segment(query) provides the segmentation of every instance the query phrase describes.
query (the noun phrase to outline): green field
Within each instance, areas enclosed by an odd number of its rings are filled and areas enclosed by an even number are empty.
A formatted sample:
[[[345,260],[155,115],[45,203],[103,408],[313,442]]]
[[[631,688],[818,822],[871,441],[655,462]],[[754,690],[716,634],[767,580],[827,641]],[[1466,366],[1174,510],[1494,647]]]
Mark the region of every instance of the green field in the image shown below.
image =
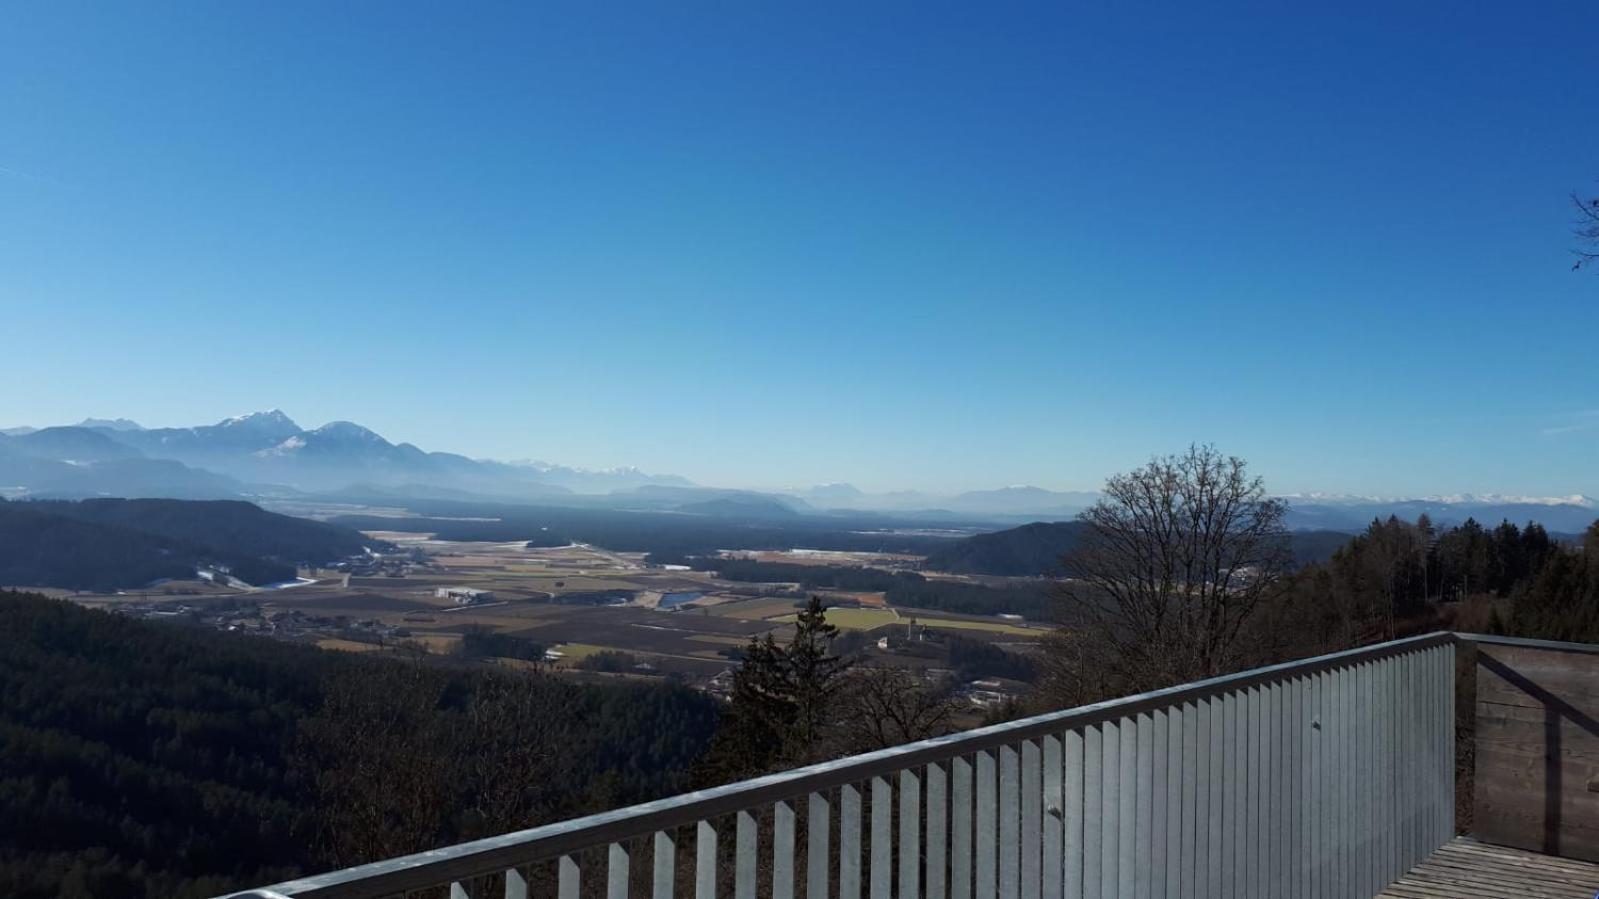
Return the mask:
[[[864,608],[831,608],[826,611],[826,618],[828,622],[844,630],[871,630],[884,626],[905,621],[894,609]],[[797,620],[797,612],[767,619],[776,622],[791,623]]]
[[[1040,637],[1043,633],[1041,629],[1025,627],[1004,622],[970,619],[949,619],[917,615],[909,610],[862,608],[832,608],[827,611],[827,621],[844,630],[867,631],[894,624],[907,624],[913,620],[920,625],[937,629],[976,630],[1020,636]],[[768,619],[777,622],[792,623],[797,617],[795,613]]]

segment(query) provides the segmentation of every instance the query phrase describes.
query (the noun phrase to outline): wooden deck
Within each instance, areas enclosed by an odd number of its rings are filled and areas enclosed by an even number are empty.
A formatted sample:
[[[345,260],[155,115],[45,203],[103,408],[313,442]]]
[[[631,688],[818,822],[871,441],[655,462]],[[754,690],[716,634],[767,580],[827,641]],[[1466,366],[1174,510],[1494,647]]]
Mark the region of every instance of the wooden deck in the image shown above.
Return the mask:
[[[1458,838],[1444,846],[1386,889],[1380,896],[1401,899],[1562,899],[1595,899],[1599,894],[1599,864],[1564,859],[1482,843],[1466,838]]]

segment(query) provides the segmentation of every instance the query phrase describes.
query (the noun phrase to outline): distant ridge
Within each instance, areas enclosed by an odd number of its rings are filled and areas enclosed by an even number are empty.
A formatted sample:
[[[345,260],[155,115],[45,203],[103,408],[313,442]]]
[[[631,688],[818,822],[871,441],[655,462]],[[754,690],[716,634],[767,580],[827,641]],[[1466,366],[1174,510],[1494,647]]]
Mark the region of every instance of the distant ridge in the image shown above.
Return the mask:
[[[1061,558],[1079,544],[1090,525],[1077,521],[1037,522],[1006,530],[963,538],[928,555],[923,564],[925,569],[952,573],[1006,576],[1055,576],[1061,574]],[[1303,564],[1326,560],[1350,539],[1351,534],[1326,531],[1291,532],[1289,539],[1296,563]]]
[[[255,585],[294,579],[297,562],[326,563],[380,544],[352,529],[268,512],[248,503],[232,501],[199,502],[167,499],[97,499],[78,502],[60,501],[0,502],[0,585],[99,590],[134,589],[161,578],[192,578],[203,565],[226,565],[234,577]]]
[[[136,422],[125,418],[109,419],[86,418],[76,424],[75,427],[86,428],[96,428],[117,431],[140,431],[145,429]]]

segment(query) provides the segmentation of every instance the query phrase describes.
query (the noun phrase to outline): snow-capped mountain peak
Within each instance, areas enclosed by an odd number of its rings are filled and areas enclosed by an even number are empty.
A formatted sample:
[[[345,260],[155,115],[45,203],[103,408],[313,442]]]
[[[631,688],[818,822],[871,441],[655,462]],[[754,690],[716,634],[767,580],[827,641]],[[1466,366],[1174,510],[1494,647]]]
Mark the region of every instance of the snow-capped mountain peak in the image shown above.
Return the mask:
[[[1479,494],[1461,493],[1423,497],[1424,501],[1455,505],[1489,504],[1494,505],[1540,505],[1547,506],[1568,505],[1589,508],[1599,507],[1599,501],[1582,494],[1549,497],[1545,496],[1513,495],[1493,493]]]
[[[339,420],[327,423],[307,433],[318,438],[346,441],[357,441],[371,443],[389,443],[382,436],[370,429],[350,421]]]
[[[220,429],[233,429],[256,431],[266,433],[280,434],[285,437],[300,432],[300,427],[280,409],[275,408],[267,411],[249,413],[225,419],[213,426]]]

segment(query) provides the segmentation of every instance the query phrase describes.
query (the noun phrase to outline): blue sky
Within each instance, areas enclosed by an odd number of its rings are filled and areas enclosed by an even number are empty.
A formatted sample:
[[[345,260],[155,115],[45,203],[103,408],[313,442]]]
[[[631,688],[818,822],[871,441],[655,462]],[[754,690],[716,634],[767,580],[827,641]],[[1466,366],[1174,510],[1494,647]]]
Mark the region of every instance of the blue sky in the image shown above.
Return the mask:
[[[1157,453],[1205,440],[1248,458],[1274,489],[1408,494],[1463,491],[1599,494],[1599,276],[1570,273],[1570,190],[1599,189],[1594,4],[1249,4],[741,4],[7,3],[0,44],[0,425],[126,414],[148,425],[191,424],[278,405],[307,425],[344,417],[427,448],[597,466],[631,464],[723,485],[775,485],[847,480],[868,488],[1088,487]]]

